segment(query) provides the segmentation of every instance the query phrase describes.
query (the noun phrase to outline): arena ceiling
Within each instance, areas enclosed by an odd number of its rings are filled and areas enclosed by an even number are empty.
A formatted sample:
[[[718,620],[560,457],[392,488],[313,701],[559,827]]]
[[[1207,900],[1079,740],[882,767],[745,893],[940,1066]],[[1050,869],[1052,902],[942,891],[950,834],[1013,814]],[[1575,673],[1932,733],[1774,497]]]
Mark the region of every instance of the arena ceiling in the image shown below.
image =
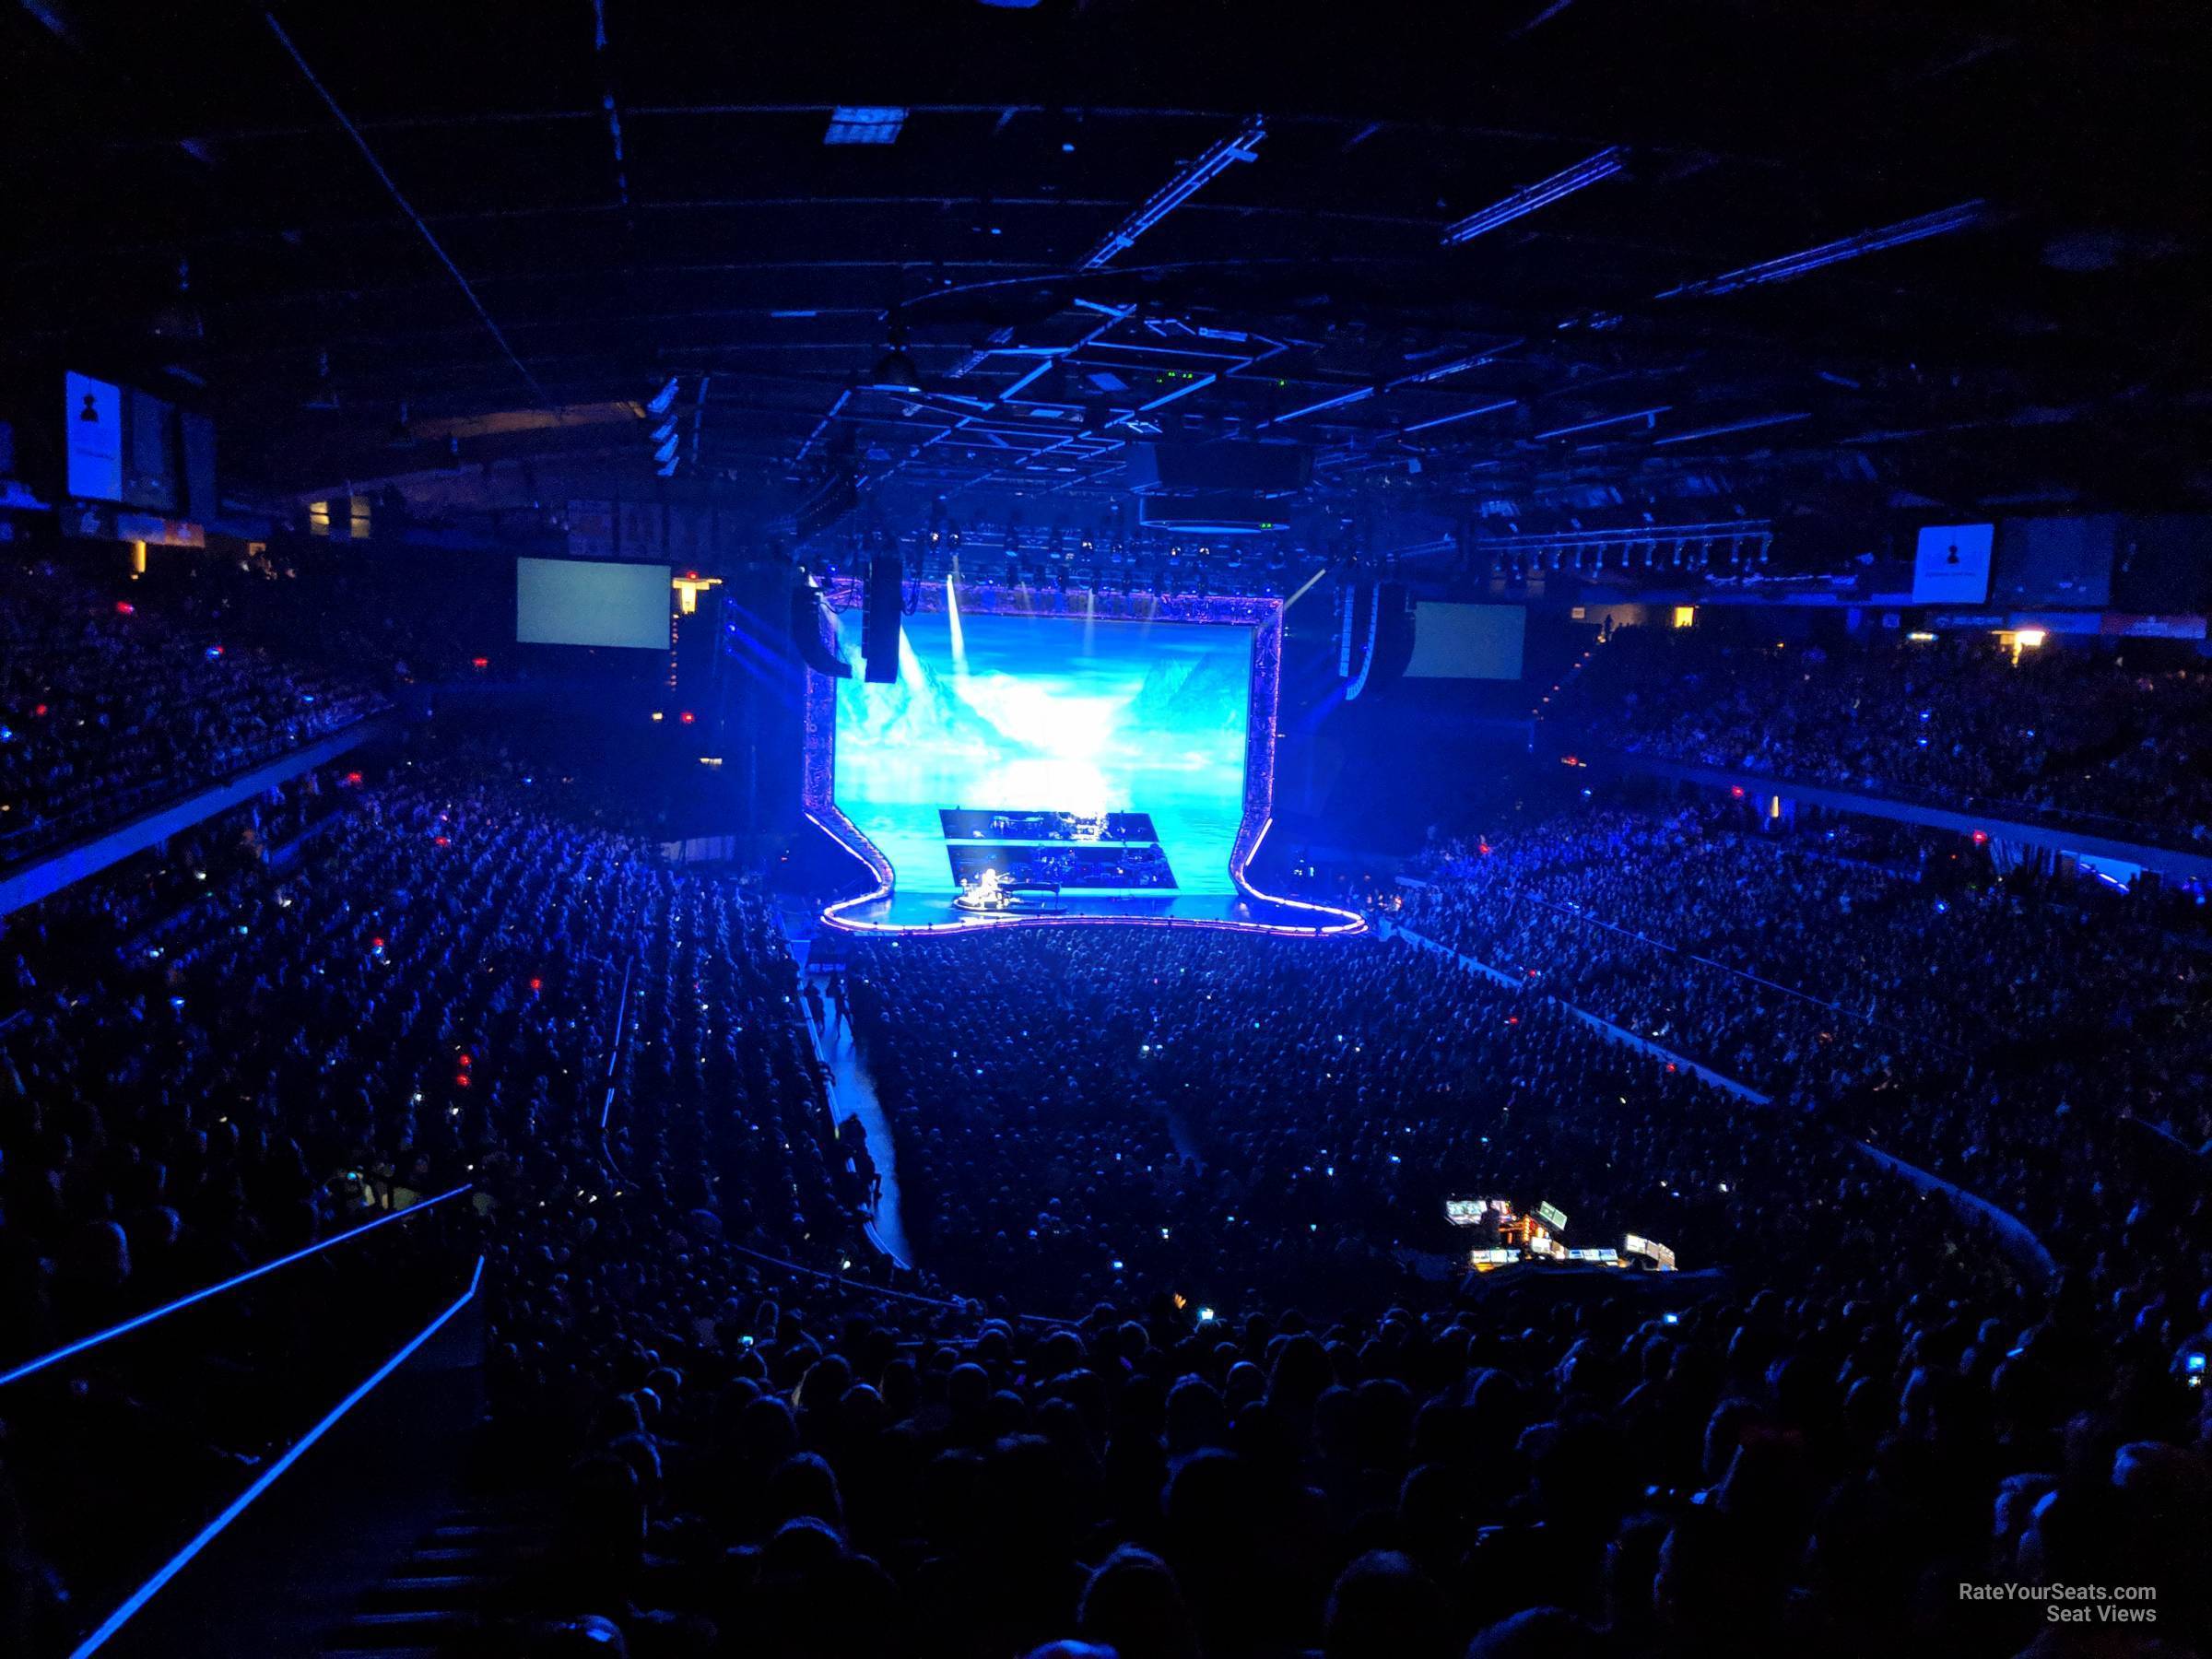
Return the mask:
[[[1614,506],[1677,515],[1702,498],[1776,505],[1842,491],[1900,500],[2191,501],[2209,496],[2206,12],[2189,0],[2143,6],[1583,0],[1272,6],[1197,0],[657,6],[629,0],[173,7],[25,0],[6,13],[7,246],[0,254],[6,352],[195,383],[220,415],[233,474],[283,490],[516,455],[652,481],[676,416],[675,478],[805,491],[831,477],[962,503],[1037,495],[1085,511],[1127,491],[1133,441],[1254,437],[1312,445],[1317,494],[1335,503],[1402,500],[1439,512]],[[1197,165],[1214,175],[1155,222],[1140,210]],[[826,142],[839,109],[863,111],[866,142]],[[1519,191],[1573,182],[1529,212]]]

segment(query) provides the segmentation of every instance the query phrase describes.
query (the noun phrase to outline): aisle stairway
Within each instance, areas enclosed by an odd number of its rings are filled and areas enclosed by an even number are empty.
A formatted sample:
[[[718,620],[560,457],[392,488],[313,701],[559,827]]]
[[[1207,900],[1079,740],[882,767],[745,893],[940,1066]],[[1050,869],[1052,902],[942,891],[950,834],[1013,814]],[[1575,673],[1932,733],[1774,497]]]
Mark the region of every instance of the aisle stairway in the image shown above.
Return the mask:
[[[539,1499],[476,1500],[449,1512],[418,1539],[382,1582],[368,1588],[349,1619],[327,1636],[319,1650],[324,1659],[431,1659],[435,1656],[491,1653],[508,1646],[500,1634],[516,1619],[515,1587],[545,1556],[554,1537],[549,1506]]]

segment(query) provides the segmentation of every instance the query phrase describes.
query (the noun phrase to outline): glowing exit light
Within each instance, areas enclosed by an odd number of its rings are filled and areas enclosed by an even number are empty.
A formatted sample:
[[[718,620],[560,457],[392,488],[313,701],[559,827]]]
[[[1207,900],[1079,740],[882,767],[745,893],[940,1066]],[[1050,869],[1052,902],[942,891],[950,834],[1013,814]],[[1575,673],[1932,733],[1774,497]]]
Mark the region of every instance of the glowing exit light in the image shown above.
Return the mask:
[[[697,571],[691,571],[672,578],[672,587],[677,594],[679,614],[688,616],[696,614],[699,596],[701,593],[720,585],[723,579],[712,577],[701,577]]]

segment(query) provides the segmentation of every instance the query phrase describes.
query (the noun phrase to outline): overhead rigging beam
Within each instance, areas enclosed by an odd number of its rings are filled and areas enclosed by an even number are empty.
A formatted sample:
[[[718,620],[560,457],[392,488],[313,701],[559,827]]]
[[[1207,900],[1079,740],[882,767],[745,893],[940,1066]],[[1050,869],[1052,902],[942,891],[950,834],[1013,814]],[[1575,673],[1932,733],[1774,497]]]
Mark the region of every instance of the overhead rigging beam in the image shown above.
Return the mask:
[[[1254,115],[1233,136],[1217,141],[1103,239],[1078,265],[1081,269],[1099,269],[1126,249],[1212,180],[1237,162],[1256,160],[1256,147],[1265,135],[1265,117]]]
[[[264,12],[265,20],[302,75],[354,143],[392,197],[454,280],[510,362],[541,405],[551,401],[530,370],[524,365],[468,281],[389,174],[368,142],[317,76],[298,48],[271,12]]]
[[[1444,246],[1456,246],[1624,171],[1623,149],[1617,146],[1605,148],[1571,167],[1515,192],[1498,202],[1460,219],[1443,231],[1440,240]]]
[[[1660,300],[1680,297],[1725,295],[1752,286],[1787,281],[1845,260],[1978,225],[1985,216],[1985,203],[1977,198],[1943,210],[1866,230],[1794,253],[1666,289],[1656,296]]]

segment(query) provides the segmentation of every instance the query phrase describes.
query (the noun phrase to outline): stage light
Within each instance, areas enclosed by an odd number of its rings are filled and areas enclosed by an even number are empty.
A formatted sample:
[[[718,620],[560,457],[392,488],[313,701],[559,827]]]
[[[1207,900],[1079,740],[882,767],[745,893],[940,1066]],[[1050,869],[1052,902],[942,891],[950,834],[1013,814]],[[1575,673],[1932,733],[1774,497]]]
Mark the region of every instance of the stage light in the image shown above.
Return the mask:
[[[1653,448],[1690,441],[1800,421],[1811,418],[1809,411],[1790,413],[1757,418],[1672,435],[1655,440]]]
[[[1622,148],[1612,146],[1548,178],[1523,188],[1495,204],[1462,218],[1441,233],[1441,243],[1446,246],[1458,245],[1624,171]]]
[[[1645,420],[1647,425],[1654,422],[1657,416],[1670,411],[1673,406],[1654,406],[1648,407],[1552,429],[1534,434],[1535,439],[1542,440],[1563,436],[1640,419]],[[1624,553],[1623,569],[1627,565]]]
[[[895,338],[889,347],[872,368],[864,384],[865,389],[892,394],[919,394],[922,390],[920,372],[913,360]]]
[[[904,106],[835,106],[832,111],[823,138],[824,145],[889,145],[897,140],[909,112]]]
[[[1485,414],[1516,406],[1518,399],[1507,398],[1409,425],[1399,429],[1402,436],[1455,423]]]
[[[1378,388],[1368,384],[1320,400],[1277,416],[1260,423],[1264,426],[1278,425],[1311,415],[1365,400],[1374,395]]]

